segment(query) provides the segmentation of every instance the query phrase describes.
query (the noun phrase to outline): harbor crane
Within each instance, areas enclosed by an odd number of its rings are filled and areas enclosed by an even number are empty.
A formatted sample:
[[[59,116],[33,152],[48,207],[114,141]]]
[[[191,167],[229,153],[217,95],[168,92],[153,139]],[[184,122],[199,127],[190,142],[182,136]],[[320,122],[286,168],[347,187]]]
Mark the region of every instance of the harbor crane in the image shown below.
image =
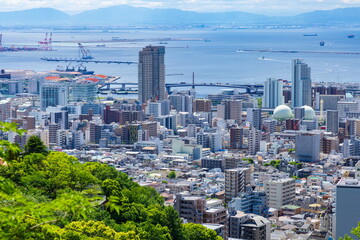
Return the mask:
[[[117,64],[129,64],[127,65],[133,64],[137,64],[137,62],[126,61],[108,60],[95,60],[92,56],[89,49],[85,48],[81,43],[78,43],[79,49],[79,56],[81,52],[81,56],[78,57],[80,58],[55,58],[43,57],[40,59],[45,61],[60,62],[68,62],[87,63],[98,63]]]
[[[39,41],[38,44],[39,42],[39,49],[43,50],[44,51],[51,51],[52,49],[52,33],[46,33],[45,37],[43,41]]]
[[[82,56],[81,55],[81,59],[88,60],[94,59],[95,58],[91,56],[90,50],[86,49],[81,43],[78,43],[79,48]]]

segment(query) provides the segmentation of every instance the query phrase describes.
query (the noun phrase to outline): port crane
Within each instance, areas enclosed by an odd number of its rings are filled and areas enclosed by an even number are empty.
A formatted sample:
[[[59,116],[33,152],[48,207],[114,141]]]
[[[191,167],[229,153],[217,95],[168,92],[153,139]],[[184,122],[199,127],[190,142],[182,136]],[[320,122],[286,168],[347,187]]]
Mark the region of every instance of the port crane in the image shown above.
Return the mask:
[[[41,50],[47,51],[51,51],[52,49],[52,33],[46,33],[45,37],[43,41],[40,41],[38,42]]]
[[[86,49],[81,43],[78,43],[79,49],[82,56],[81,55],[81,59],[88,60],[94,59],[95,58],[91,56],[90,50]]]
[[[78,43],[79,49],[79,56],[81,52],[81,56],[78,57],[80,58],[55,58],[43,57],[40,59],[45,61],[60,62],[68,62],[87,63],[98,63],[117,64],[129,64],[127,65],[133,64],[137,64],[137,62],[124,61],[110,60],[95,60],[92,56],[89,49],[85,48],[81,43]]]

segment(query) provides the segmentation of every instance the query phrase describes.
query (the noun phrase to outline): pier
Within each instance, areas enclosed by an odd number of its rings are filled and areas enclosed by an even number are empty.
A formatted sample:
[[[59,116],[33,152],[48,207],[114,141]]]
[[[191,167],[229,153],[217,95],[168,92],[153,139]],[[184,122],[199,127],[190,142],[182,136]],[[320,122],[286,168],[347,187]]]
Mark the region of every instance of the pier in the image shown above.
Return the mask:
[[[137,62],[121,61],[107,60],[103,60],[85,59],[81,59],[63,58],[50,58],[44,57],[40,60],[55,62],[74,62],[91,63],[99,63],[116,64],[129,64],[127,65],[133,64],[137,64]]]
[[[236,51],[240,53],[243,52],[249,52],[266,53],[308,53],[325,54],[341,54],[356,55],[360,55],[360,52],[345,52],[339,51],[341,52],[323,51],[312,51],[294,50],[269,50],[260,49],[256,50],[238,50]]]

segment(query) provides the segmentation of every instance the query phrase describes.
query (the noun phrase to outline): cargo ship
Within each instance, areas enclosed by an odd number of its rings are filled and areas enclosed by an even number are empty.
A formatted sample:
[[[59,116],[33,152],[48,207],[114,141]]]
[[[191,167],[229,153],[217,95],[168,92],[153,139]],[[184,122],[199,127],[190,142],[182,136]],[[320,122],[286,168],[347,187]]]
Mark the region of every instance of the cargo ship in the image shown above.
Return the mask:
[[[303,36],[318,36],[318,34],[303,34]]]

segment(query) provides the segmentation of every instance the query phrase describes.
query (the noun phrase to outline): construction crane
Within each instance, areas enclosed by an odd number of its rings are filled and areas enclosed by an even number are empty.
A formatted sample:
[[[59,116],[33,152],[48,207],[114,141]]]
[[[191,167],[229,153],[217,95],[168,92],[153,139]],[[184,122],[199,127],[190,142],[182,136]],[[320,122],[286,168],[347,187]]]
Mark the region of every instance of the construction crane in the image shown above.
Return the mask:
[[[40,49],[46,51],[51,51],[52,49],[52,33],[46,33],[45,37],[43,41],[39,41]]]
[[[91,51],[87,49],[80,43],[78,43],[80,51],[82,56],[81,55],[81,59],[89,60],[94,59],[91,55],[90,52]]]

